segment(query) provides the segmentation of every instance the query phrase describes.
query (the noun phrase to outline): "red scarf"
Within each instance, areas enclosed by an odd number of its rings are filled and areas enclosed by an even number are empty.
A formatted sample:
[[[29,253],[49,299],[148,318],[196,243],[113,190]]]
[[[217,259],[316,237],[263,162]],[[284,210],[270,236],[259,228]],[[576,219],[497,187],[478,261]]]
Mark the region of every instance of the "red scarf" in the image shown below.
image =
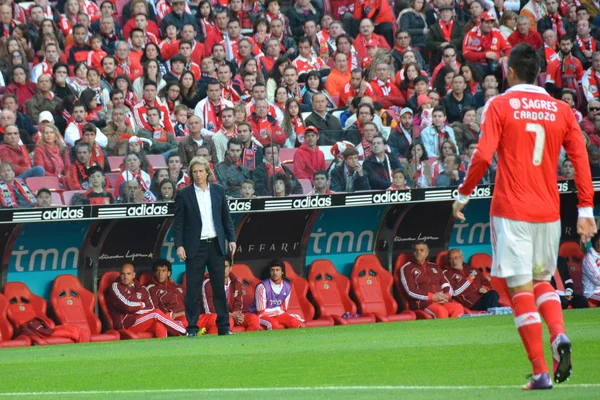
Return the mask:
[[[394,44],[394,48],[393,49],[400,54],[402,54],[403,55],[405,51],[413,50],[411,46],[408,46],[405,48],[400,47],[398,44]]]
[[[245,1],[243,3],[243,10],[249,13],[256,14],[260,14],[261,10],[258,0],[254,0],[253,2],[249,4]]]
[[[254,134],[258,133],[258,135],[265,139],[269,138],[272,133],[270,127],[271,129],[271,123],[267,116],[263,119],[256,116],[254,120],[258,125],[258,132],[253,132]]]
[[[203,34],[205,38],[207,37],[209,32],[214,29],[215,24],[213,21],[209,20],[206,18],[201,18],[200,21],[200,26],[202,30]]]
[[[250,143],[250,147],[248,148],[244,147],[243,158],[243,162],[246,167],[251,170],[254,170],[256,167],[256,161],[255,159],[257,147],[255,143],[251,141]]]
[[[234,89],[231,83],[230,83],[226,86],[222,83],[221,82],[222,93],[221,97],[226,100],[228,100],[235,104],[236,104],[241,101],[241,97],[239,93]]]
[[[563,23],[562,18],[558,12],[554,15],[555,16],[549,14],[547,15],[552,25],[552,29],[557,35],[557,37],[560,37],[566,35],[566,32],[563,26]]]
[[[445,125],[443,128],[439,129],[439,128],[432,125],[435,130],[438,134],[438,142],[440,150],[441,153],[441,148],[444,141],[450,139],[449,135],[445,130]]]
[[[216,107],[208,98],[203,110],[204,122],[205,126],[209,131],[216,132],[221,126],[221,121],[220,117],[221,111],[223,107],[220,101]]]
[[[76,175],[77,181],[75,182],[77,186],[77,190],[85,190],[89,189],[89,184],[87,181],[87,170],[89,167],[85,167],[81,162],[77,160],[73,166],[76,170]],[[90,159],[90,168],[95,165]]]
[[[449,22],[439,21],[439,24],[441,28],[441,31],[446,41],[447,42],[451,42],[451,37],[453,26],[453,22],[452,18]]]
[[[264,164],[268,172],[268,176],[271,177],[275,174],[281,173],[285,173],[285,172],[281,163],[279,163],[279,165],[275,167],[272,166],[269,162],[265,161],[264,160]]]
[[[290,89],[286,86],[285,86],[288,93],[288,97],[290,98],[294,98],[300,103],[302,103],[302,95],[300,85],[296,85],[296,88],[293,90]]]
[[[34,204],[36,201],[35,195],[31,191],[27,185],[21,180],[17,178],[14,181],[12,186],[4,182],[0,181],[0,202],[3,208],[18,208],[18,206],[15,193],[15,189],[19,191],[19,192],[30,204]]]
[[[582,51],[584,50],[588,50],[592,52],[596,52],[597,50],[596,41],[592,38],[591,34],[588,38],[584,43],[584,40],[579,37],[579,35],[576,36],[576,41],[579,47]]]
[[[23,155],[23,157],[26,163],[27,168],[30,169],[32,168],[31,161],[29,154],[25,145],[19,145],[19,147]]]
[[[46,154],[50,159],[54,167],[54,171],[57,175],[61,175],[64,170],[64,161],[61,155],[61,151],[59,145],[49,146],[47,145],[42,147]]]
[[[300,118],[296,117],[292,117],[291,120],[292,125],[294,128],[296,135],[296,141],[301,144],[304,143],[305,135],[305,127],[303,122]]]
[[[105,162],[104,154],[101,147],[96,143],[94,142],[91,147],[92,147],[91,162],[101,167],[102,168],[104,168]]]
[[[153,133],[153,140],[156,141],[160,142],[165,143],[168,141],[168,138],[166,130],[163,129],[159,127],[159,128],[154,130]]]
[[[117,60],[117,68],[120,68],[123,74],[130,76],[131,72],[129,62],[129,60],[121,60],[117,57],[115,55],[115,59]]]

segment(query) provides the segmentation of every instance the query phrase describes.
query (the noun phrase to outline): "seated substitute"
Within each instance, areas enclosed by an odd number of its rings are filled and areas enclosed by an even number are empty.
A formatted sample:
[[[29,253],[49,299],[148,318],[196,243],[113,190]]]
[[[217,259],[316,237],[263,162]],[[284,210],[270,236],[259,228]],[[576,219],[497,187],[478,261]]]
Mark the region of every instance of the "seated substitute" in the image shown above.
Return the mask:
[[[258,315],[260,319],[260,325],[264,326],[269,330],[299,328],[302,321],[299,316],[293,315],[286,313],[292,288],[291,284],[285,277],[285,265],[283,261],[278,259],[273,259],[266,265],[269,273],[269,278],[258,284],[255,290],[255,302],[250,306],[249,311]]]
[[[557,268],[559,272],[562,283],[560,290],[554,276],[552,277],[551,284],[560,298],[562,309],[567,309],[570,305],[573,308],[588,308],[588,301],[585,296],[575,293],[573,289],[574,288],[573,281],[570,275],[567,259],[559,256],[557,260]]]
[[[429,249],[427,243],[418,240],[413,246],[413,260],[401,267],[400,272],[400,278],[408,298],[409,305],[412,310],[423,310],[435,318],[442,318],[457,317],[465,312],[463,306],[452,300],[452,289],[450,284],[445,278],[441,268],[434,264],[428,261]]]
[[[457,249],[453,249],[448,252],[449,267],[443,271],[445,277],[452,287],[454,299],[465,307],[478,311],[486,311],[491,308],[500,306],[498,293],[492,289],[488,279],[476,270],[472,268],[464,262],[464,256],[461,250]]]
[[[165,259],[159,259],[154,261],[153,266],[153,278],[151,283],[146,286],[150,294],[153,303],[156,308],[175,320],[180,322],[186,328],[188,324],[185,315],[185,300],[183,287],[177,284],[171,279],[172,269],[172,263]]]
[[[248,331],[255,331],[259,329],[260,325],[258,316],[255,314],[242,312],[243,304],[243,288],[242,284],[235,276],[232,271],[232,262],[229,258],[225,260],[225,289],[227,297],[229,316],[230,314],[230,326],[242,326]],[[216,321],[217,316],[214,305],[212,288],[210,278],[207,276],[203,283],[202,290],[202,301],[204,312],[200,319],[203,320],[209,334],[218,332]]]
[[[153,306],[150,294],[147,289],[134,281],[135,277],[134,265],[130,263],[124,263],[121,268],[119,277],[115,281],[107,290],[105,294],[108,310],[113,322],[115,329],[127,329],[133,332],[152,332],[158,338],[166,338],[168,333],[173,336],[186,334],[186,330],[180,322],[175,321]]]

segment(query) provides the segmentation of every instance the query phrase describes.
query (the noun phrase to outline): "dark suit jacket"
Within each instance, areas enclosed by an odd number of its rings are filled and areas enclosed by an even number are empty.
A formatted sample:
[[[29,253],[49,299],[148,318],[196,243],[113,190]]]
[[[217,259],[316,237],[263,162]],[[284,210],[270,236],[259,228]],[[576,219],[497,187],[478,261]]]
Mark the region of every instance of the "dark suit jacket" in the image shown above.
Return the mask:
[[[430,57],[429,65],[432,66],[432,70],[440,63],[442,56],[442,51],[440,48],[441,43],[446,42],[446,40],[443,35],[439,22],[437,22],[430,26],[426,41],[426,48],[431,52]],[[451,35],[451,42],[458,49],[457,53],[459,57],[462,53],[462,43],[464,38],[463,29],[463,25],[455,18]]]
[[[173,225],[174,231],[174,240],[176,248],[183,245],[187,258],[193,258],[197,253],[200,242],[202,227],[202,223],[200,211],[195,192],[195,185],[193,184],[180,190],[175,199],[175,204],[176,208]],[[209,185],[212,205],[212,213],[219,246],[223,255],[227,254],[225,239],[229,242],[235,242],[235,237],[233,224],[230,215],[224,187],[218,184],[210,183]]]
[[[342,140],[343,130],[341,125],[339,119],[328,113],[326,115],[325,121],[321,116],[314,112],[309,115],[305,121],[305,126],[315,126],[319,131],[318,145],[332,145],[341,140]]]

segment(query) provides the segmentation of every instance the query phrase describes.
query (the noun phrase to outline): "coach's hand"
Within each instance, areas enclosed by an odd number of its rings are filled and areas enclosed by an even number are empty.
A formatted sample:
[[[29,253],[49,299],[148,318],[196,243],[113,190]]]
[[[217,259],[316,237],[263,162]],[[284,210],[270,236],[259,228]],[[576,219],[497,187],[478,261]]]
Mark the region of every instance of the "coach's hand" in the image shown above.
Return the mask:
[[[452,209],[453,209],[453,216],[457,219],[459,219],[463,223],[466,219],[462,211],[465,206],[466,205],[458,202],[459,201],[454,201]]]
[[[580,236],[582,243],[586,244],[590,241],[592,237],[596,234],[597,230],[595,219],[591,218],[579,217],[577,221],[577,232]]]
[[[229,245],[230,254],[233,256],[235,254],[237,246],[235,242],[230,242]]]
[[[185,250],[183,246],[179,246],[177,249],[177,255],[180,260],[181,261],[187,260],[186,259],[186,254]]]

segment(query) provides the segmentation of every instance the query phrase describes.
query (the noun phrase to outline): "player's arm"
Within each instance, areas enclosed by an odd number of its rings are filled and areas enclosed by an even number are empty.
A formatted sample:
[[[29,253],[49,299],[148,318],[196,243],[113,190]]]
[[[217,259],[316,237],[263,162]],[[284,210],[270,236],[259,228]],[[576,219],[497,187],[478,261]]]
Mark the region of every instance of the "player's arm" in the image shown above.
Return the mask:
[[[593,213],[594,201],[594,190],[592,182],[589,162],[584,140],[583,135],[573,113],[568,112],[566,116],[567,122],[567,132],[563,141],[563,145],[570,161],[572,162],[575,172],[574,178],[579,202],[578,207],[578,215],[577,230],[580,235],[583,242],[587,243],[597,231]]]
[[[469,196],[485,174],[491,163],[499,142],[502,131],[502,124],[497,98],[489,101],[485,107],[482,115],[481,124],[481,134],[479,143],[473,156],[463,183],[458,189],[458,193],[457,202],[463,206],[467,204]]]

